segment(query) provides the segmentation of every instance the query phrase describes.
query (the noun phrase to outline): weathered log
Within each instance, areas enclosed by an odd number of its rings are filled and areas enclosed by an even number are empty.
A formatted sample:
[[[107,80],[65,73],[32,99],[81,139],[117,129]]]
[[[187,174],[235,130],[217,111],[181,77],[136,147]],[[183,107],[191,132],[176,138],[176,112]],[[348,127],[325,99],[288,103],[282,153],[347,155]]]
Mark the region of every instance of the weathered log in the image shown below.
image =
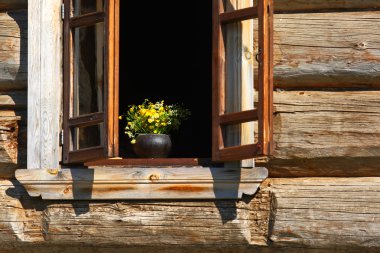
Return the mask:
[[[275,15],[274,27],[275,69],[275,86],[282,87],[380,87],[380,34],[375,32],[380,26],[380,12],[376,11],[368,12],[327,13],[299,14],[283,14]]]
[[[379,9],[380,5],[379,1],[375,0],[357,1],[359,0],[331,0],[327,1],[323,0],[274,0],[275,12],[297,12],[320,11],[338,10],[351,9],[357,9],[355,10],[364,9]]]
[[[0,12],[0,90],[10,90],[25,89],[27,85],[27,10],[18,10],[20,11]]]
[[[17,9],[26,9],[28,6],[28,1],[26,0],[1,0],[0,5],[0,11],[7,11]]]
[[[15,102],[20,98],[20,94],[14,95],[17,93],[9,93],[12,95],[0,95],[0,178],[9,178],[14,176],[15,169],[21,167],[26,166],[26,138],[27,134],[26,121],[26,110],[19,110],[15,111],[14,109],[18,109]],[[22,108],[21,103],[17,105]]]
[[[26,252],[26,247],[30,247],[29,252],[52,252],[52,249],[59,249],[59,252],[108,252],[111,248],[113,252],[260,252],[264,253],[275,252],[378,252],[380,248],[378,237],[380,225],[380,178],[311,178],[307,179],[268,179],[254,198],[243,201],[201,201],[181,202],[155,201],[93,202],[80,201],[62,202],[44,202],[37,198],[31,200],[20,185],[15,181],[0,181],[0,251]]]
[[[275,151],[269,163],[265,164],[259,163],[259,165],[269,167],[270,176],[284,177],[291,176],[380,176],[379,170],[380,166],[380,104],[379,100],[380,91],[277,91],[274,95],[275,110],[274,129]]]
[[[285,159],[333,157],[378,157],[380,153],[380,91],[280,91],[275,93],[274,101],[275,111],[275,128],[274,132],[276,145],[274,154],[274,158]]]

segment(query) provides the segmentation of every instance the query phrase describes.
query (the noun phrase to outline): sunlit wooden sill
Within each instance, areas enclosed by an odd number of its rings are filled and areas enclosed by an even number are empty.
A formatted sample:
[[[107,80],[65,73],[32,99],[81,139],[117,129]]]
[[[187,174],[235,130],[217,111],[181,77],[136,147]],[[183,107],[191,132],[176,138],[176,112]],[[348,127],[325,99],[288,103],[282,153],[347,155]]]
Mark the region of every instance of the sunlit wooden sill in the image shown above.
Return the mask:
[[[16,171],[16,178],[25,188],[30,196],[53,200],[106,200],[137,199],[141,200],[188,199],[240,199],[244,194],[253,195],[257,190],[261,182],[267,178],[268,172],[266,168],[261,167],[248,169],[240,168],[198,167],[176,167],[170,168],[152,167],[148,168],[134,167],[111,167],[83,168],[70,168],[59,170],[35,169],[21,169]]]
[[[210,158],[122,158],[119,157],[117,158],[104,159],[85,163],[84,167],[105,166],[110,166],[141,167],[182,167],[180,166],[186,167],[205,166],[209,166],[213,164]]]

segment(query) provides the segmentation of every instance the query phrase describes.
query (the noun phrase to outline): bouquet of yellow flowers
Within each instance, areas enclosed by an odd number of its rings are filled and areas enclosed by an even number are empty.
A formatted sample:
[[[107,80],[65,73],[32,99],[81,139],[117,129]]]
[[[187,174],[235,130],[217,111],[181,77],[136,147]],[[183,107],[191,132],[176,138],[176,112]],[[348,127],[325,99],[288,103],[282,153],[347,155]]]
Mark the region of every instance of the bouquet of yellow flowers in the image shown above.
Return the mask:
[[[150,102],[147,98],[141,105],[130,105],[128,111],[123,115],[119,116],[119,119],[124,119],[127,121],[127,125],[125,128],[125,132],[131,140],[132,144],[136,143],[136,137],[140,134],[167,134],[173,130],[177,130],[181,124],[181,121],[188,119],[190,115],[190,111],[177,104],[171,105],[165,105],[164,100],[154,103]]]

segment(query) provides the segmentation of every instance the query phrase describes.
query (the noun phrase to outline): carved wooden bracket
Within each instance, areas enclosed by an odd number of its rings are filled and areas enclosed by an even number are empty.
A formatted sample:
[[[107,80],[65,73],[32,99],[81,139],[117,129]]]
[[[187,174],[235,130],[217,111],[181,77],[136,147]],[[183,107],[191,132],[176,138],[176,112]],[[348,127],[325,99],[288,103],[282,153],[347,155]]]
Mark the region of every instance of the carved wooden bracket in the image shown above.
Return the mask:
[[[138,199],[240,199],[243,194],[252,195],[256,192],[259,187],[261,182],[267,178],[268,172],[266,168],[254,168],[250,169],[238,168],[234,169],[230,168],[198,167],[163,168],[136,168],[114,167],[96,167],[98,168],[80,169],[63,169],[59,171],[40,169],[16,170],[16,177],[26,189],[30,196],[35,197],[42,196],[42,199],[71,200]]]

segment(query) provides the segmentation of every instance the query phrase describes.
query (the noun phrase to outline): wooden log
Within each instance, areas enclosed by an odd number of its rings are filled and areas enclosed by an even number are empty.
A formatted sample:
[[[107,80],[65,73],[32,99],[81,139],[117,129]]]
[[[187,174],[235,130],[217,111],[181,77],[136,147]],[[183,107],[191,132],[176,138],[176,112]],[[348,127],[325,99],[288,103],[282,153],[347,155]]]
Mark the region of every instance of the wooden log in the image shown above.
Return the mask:
[[[0,11],[7,11],[17,9],[27,9],[28,3],[28,1],[26,0],[1,0],[0,5]]]
[[[340,248],[348,250],[355,248],[371,248],[375,251],[380,245],[378,238],[380,217],[378,212],[380,196],[380,178],[337,179],[333,178],[310,178],[308,179],[284,179],[272,180],[271,184],[272,204],[272,223],[270,239],[274,246],[283,247],[299,245],[304,248]]]
[[[19,124],[21,117],[16,115],[15,111],[9,111],[5,114],[6,111],[0,111],[0,172],[0,178],[9,178],[14,176],[15,169],[25,165],[26,153],[26,127],[24,126],[20,132],[19,129]]]
[[[380,87],[379,78],[380,80],[380,34],[374,33],[380,25],[380,11],[366,11],[364,12],[288,14],[275,15],[274,26],[274,53],[275,69],[274,74],[275,78],[274,85],[281,88],[308,87]]]
[[[289,252],[305,253],[358,252],[379,252],[380,243],[377,239],[380,225],[379,204],[380,178],[309,178],[307,179],[269,179],[262,185],[260,190],[253,198],[242,201],[193,201],[189,202],[151,201],[90,202],[84,201],[56,202],[42,202],[39,198],[30,199],[17,181],[0,181],[0,252],[52,252],[53,248],[60,252],[165,252],[256,252],[260,253]]]
[[[317,11],[315,12],[326,11],[337,10],[342,11],[346,9],[350,10],[354,9],[358,10],[363,9],[379,9],[380,5],[379,1],[375,0],[358,1],[356,0],[331,0],[327,1],[323,0],[274,0],[275,12],[306,12]]]
[[[20,11],[0,12],[0,85],[0,90],[14,90],[25,89],[27,85],[27,10],[18,10]]]
[[[258,162],[260,166],[269,167],[270,177],[307,176],[380,176],[379,170],[380,166],[380,105],[379,101],[380,91],[276,91],[274,95],[275,110],[274,129],[275,150],[273,156],[268,163]]]
[[[274,154],[275,158],[285,159],[333,157],[378,157],[380,153],[380,99],[379,101],[380,91],[291,91],[281,92],[275,92],[274,104],[275,102],[275,130],[274,130],[276,146]]]

